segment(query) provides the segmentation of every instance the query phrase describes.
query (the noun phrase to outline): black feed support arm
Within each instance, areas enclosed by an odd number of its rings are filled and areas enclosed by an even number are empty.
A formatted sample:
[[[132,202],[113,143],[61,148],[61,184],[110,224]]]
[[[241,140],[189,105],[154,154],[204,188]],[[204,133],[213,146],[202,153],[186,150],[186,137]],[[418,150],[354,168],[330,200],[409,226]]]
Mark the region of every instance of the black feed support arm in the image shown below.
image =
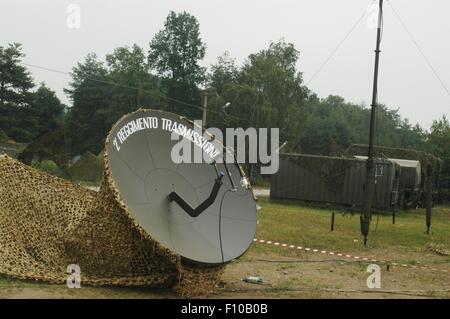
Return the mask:
[[[213,204],[215,200],[222,185],[222,179],[224,175],[222,172],[215,180],[215,183],[210,194],[208,198],[200,204],[197,208],[193,208],[179,195],[175,192],[171,192],[168,196],[169,202],[173,201],[179,205],[186,213],[192,217],[197,217],[209,207]]]

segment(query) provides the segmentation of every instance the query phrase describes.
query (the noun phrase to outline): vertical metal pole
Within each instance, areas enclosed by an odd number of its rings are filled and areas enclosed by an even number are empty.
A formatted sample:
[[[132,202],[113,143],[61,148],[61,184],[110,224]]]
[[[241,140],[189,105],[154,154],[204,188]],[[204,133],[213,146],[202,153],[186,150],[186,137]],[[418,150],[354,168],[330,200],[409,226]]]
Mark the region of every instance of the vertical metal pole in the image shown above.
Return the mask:
[[[396,212],[397,206],[399,199],[399,190],[400,184],[399,177],[399,173],[398,169],[396,169],[394,181],[393,185],[394,189],[394,195],[392,201],[392,224],[395,224],[396,220]]]
[[[396,205],[393,205],[392,210],[393,208],[392,215],[392,224],[395,224],[396,220]]]
[[[331,222],[331,231],[334,231],[335,219],[335,212],[332,213]]]
[[[432,199],[432,193],[433,189],[432,180],[432,166],[428,164],[427,169],[426,192],[426,221],[427,233],[428,235],[430,231],[431,221]]]
[[[373,90],[371,108],[371,110],[369,140],[369,146],[368,157],[366,165],[366,174],[364,192],[364,205],[361,220],[361,232],[364,237],[364,245],[367,245],[367,237],[369,232],[371,216],[372,204],[374,189],[374,168],[375,164],[373,156],[374,141],[377,101],[378,79],[378,72],[381,36],[382,18],[383,10],[382,12],[383,0],[379,0],[379,10],[377,34],[375,56],[374,76],[373,85]]]

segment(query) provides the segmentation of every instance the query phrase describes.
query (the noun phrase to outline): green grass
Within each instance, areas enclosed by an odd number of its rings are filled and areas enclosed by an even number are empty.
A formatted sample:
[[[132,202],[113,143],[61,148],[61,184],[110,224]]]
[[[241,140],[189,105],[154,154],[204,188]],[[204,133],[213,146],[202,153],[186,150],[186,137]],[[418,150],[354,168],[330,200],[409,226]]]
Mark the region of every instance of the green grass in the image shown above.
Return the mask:
[[[359,214],[336,214],[334,232],[330,231],[332,209],[308,207],[297,203],[272,201],[261,198],[259,202],[262,208],[258,214],[259,223],[257,229],[257,238],[314,248],[340,251],[349,253],[353,252],[370,251],[370,249],[394,249],[420,252],[425,250],[430,243],[439,244],[450,248],[450,207],[437,207],[433,209],[432,216],[431,235],[425,234],[425,211],[422,209],[397,212],[396,225],[392,225],[392,219],[390,215],[380,215],[377,223],[377,215],[373,215],[369,237],[369,248],[363,246],[360,231]],[[261,252],[281,249],[268,245],[255,245],[255,250]]]
[[[0,289],[3,288],[11,287],[18,288],[28,287],[31,285],[39,285],[35,282],[28,281],[24,280],[21,280],[9,277],[2,275],[0,275]]]

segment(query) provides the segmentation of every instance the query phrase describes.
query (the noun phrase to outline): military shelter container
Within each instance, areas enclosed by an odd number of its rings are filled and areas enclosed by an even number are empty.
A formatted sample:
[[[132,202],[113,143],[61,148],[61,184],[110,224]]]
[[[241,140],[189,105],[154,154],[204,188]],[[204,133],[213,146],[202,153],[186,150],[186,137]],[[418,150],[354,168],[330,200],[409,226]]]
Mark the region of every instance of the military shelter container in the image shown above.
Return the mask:
[[[363,194],[366,170],[366,160],[355,158],[332,157],[298,154],[280,154],[280,164],[278,172],[272,176],[270,197],[274,199],[287,199],[321,203],[326,203],[350,207],[361,207],[363,203]],[[383,210],[389,210],[397,197],[396,173],[398,166],[393,162],[386,160],[376,160],[376,190],[372,207]]]

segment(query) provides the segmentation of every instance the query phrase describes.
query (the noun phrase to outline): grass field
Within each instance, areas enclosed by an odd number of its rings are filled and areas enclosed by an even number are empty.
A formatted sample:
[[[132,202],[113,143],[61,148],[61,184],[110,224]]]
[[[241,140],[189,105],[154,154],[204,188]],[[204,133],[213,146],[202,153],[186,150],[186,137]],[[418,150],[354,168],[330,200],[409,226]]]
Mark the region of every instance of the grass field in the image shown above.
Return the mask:
[[[260,212],[257,238],[289,242],[294,245],[309,246],[320,249],[332,249],[355,253],[372,252],[385,249],[416,251],[423,251],[428,245],[439,244],[450,248],[450,207],[435,207],[432,212],[432,224],[430,236],[425,233],[425,213],[424,209],[397,212],[395,225],[393,225],[391,216],[386,214],[374,215],[371,225],[371,230],[369,234],[368,248],[363,245],[360,236],[359,214],[340,213],[336,210],[301,206],[295,203],[279,202],[274,202],[264,199],[260,199],[260,203],[263,208]],[[330,228],[332,211],[336,211],[335,224],[335,230],[331,233]],[[267,248],[256,246],[257,251],[264,252]]]
[[[259,212],[257,234],[256,238],[319,250],[319,252],[306,251],[259,243],[255,243],[243,257],[227,266],[222,283],[215,293],[209,296],[213,298],[401,298],[450,298],[450,207],[437,207],[433,209],[431,235],[425,234],[425,213],[423,209],[398,212],[396,224],[392,224],[390,215],[374,215],[369,236],[369,247],[364,247],[360,238],[359,223],[359,215],[336,213],[335,230],[330,232],[331,209],[315,208],[297,203],[275,202],[263,198],[259,200],[262,208]],[[81,298],[174,298],[178,297],[171,291],[158,291],[147,289],[81,287],[81,289],[69,289],[62,286],[25,282],[0,277],[0,298],[12,297]],[[382,265],[382,289],[368,289],[366,285],[368,263],[348,258],[320,254],[320,250],[355,255],[428,268],[397,267]],[[245,275],[257,275],[263,278],[263,284],[248,284],[241,281]]]

